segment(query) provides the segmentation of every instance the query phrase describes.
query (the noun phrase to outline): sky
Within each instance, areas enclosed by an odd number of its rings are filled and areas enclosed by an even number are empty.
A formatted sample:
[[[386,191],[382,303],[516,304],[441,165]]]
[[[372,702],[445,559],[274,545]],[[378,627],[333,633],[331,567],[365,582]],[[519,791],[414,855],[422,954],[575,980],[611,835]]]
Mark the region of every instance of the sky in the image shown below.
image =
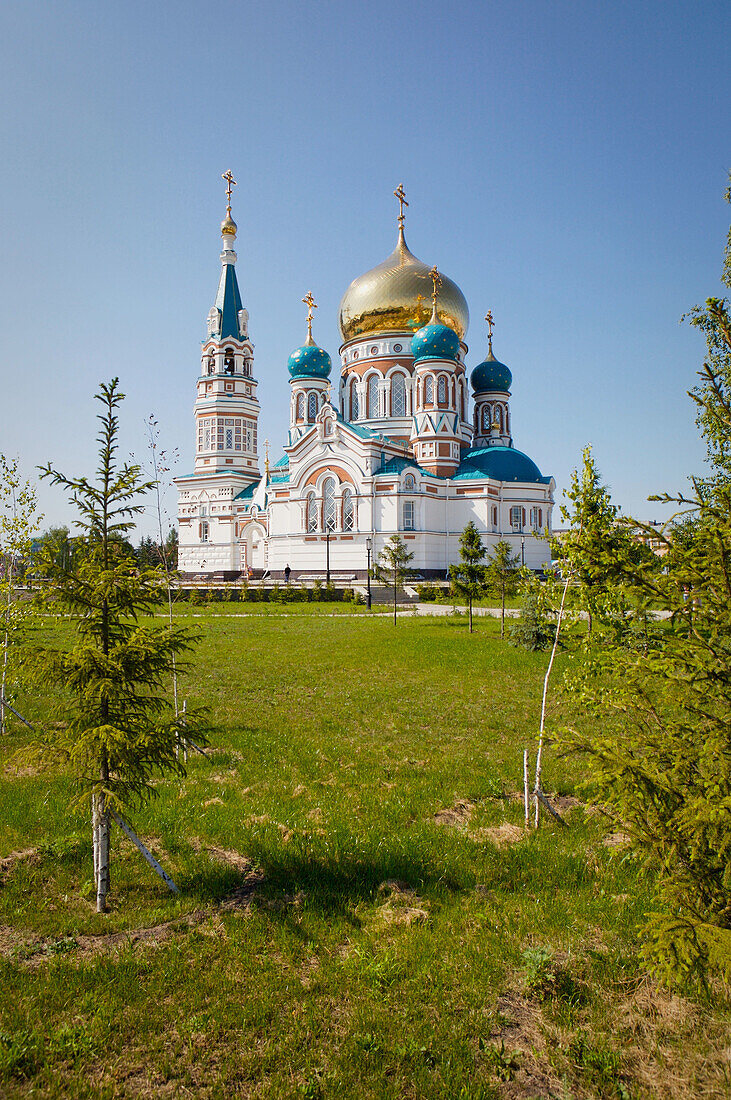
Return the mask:
[[[69,475],[91,474],[96,464],[95,393],[101,381],[119,375],[123,391],[121,450],[147,463],[146,420],[153,414],[175,474],[193,469],[193,400],[206,317],[217,290],[225,170],[234,171],[239,285],[249,314],[261,406],[260,439],[272,440],[272,460],[280,456],[288,424],[288,356],[305,338],[303,295],[311,289],[318,303],[313,334],[338,362],[338,302],[351,280],[385,258],[395,246],[397,205],[391,192],[403,181],[408,197],[406,236],[412,252],[459,283],[470,306],[468,369],[486,355],[486,310],[495,316],[494,350],[513,372],[513,441],[557,481],[558,500],[588,443],[616,503],[642,520],[666,515],[647,495],[685,487],[687,476],[702,469],[704,453],[688,395],[704,356],[701,334],[679,320],[692,305],[719,294],[722,251],[731,212],[722,199],[731,162],[731,5],[725,0],[694,3],[590,0],[369,3],[127,0],[122,4],[4,0],[0,14],[0,90],[2,94],[0,180],[0,452],[19,458],[26,477],[48,461]],[[61,492],[44,481],[39,488],[45,526],[74,521]],[[166,510],[175,513],[175,493],[166,491]]]

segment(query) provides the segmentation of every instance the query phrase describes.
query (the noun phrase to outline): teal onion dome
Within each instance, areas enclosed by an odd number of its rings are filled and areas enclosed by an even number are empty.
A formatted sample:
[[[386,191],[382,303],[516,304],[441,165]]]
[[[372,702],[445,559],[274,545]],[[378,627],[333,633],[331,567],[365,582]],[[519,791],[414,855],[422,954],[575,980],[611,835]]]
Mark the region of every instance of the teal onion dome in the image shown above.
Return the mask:
[[[288,362],[288,370],[292,379],[302,378],[325,379],[329,377],[332,367],[331,357],[326,351],[313,343],[305,345],[295,350],[290,356]]]
[[[474,368],[471,375],[471,385],[475,392],[495,391],[502,392],[509,392],[512,384],[512,374],[508,367],[496,359],[490,350],[486,359]]]
[[[455,480],[477,479],[486,477],[503,482],[549,484],[551,479],[542,475],[535,462],[522,452],[515,449],[501,446],[494,446],[487,448],[476,448],[465,453],[454,477]]]
[[[415,361],[430,359],[436,359],[457,360],[459,356],[460,342],[457,333],[449,327],[440,323],[429,323],[414,334],[411,345],[413,357]]]

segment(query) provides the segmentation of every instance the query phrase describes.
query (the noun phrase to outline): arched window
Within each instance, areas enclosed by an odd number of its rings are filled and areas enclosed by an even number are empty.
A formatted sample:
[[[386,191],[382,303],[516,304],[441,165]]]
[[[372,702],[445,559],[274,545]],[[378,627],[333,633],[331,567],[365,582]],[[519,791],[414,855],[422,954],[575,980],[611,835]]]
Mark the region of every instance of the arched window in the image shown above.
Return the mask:
[[[234,373],[234,353],[232,348],[226,348],[224,354],[224,369],[225,373],[232,374]]]
[[[215,371],[215,360],[213,356],[210,356],[207,361],[207,368],[208,374],[213,374]]]
[[[353,494],[351,489],[346,486],[343,491],[342,500],[342,530],[348,532],[352,531],[354,526],[354,517]]]
[[[306,528],[308,532],[313,532],[317,530],[318,525],[317,504],[315,492],[310,492],[307,497],[306,510]]]
[[[438,403],[440,407],[446,405],[447,399],[447,388],[445,376],[440,376],[438,380]]]
[[[368,399],[368,418],[376,418],[379,414],[378,376],[372,375],[368,381],[367,397]]]
[[[496,408],[496,419],[499,425],[501,433],[503,432],[504,419],[503,414],[503,408],[500,404]]]
[[[433,392],[433,377],[429,375],[426,377],[425,384],[425,391],[424,400],[425,404],[433,404],[434,397]]]
[[[491,409],[489,405],[484,405],[482,413],[482,426],[483,432],[488,432],[491,426]]]
[[[336,524],[336,505],[335,500],[336,482],[332,477],[328,477],[323,484],[323,525],[326,530],[334,531]]]
[[[350,419],[352,423],[359,419],[359,403],[357,386],[357,382],[354,380],[351,385],[350,392]]]
[[[305,414],[305,395],[301,393],[297,395],[296,412],[296,420],[304,420]]]
[[[394,417],[402,417],[406,415],[406,394],[405,379],[404,375],[399,373],[393,376],[391,386],[391,415]]]
[[[308,421],[313,423],[316,418],[318,410],[318,400],[316,391],[310,391],[308,397]]]

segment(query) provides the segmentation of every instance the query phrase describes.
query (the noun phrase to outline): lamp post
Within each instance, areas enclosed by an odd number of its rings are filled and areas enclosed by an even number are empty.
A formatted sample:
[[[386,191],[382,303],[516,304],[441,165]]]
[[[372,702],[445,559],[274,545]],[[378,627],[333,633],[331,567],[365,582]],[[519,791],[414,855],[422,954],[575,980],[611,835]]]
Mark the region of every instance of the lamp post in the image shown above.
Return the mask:
[[[525,538],[523,535],[521,538],[521,565],[524,566],[525,562]]]
[[[326,533],[325,537],[326,545],[326,587],[330,588],[330,527],[326,523]]]
[[[373,543],[373,539],[369,537],[366,539],[367,559],[367,608],[371,609],[372,602],[371,589],[371,555]]]

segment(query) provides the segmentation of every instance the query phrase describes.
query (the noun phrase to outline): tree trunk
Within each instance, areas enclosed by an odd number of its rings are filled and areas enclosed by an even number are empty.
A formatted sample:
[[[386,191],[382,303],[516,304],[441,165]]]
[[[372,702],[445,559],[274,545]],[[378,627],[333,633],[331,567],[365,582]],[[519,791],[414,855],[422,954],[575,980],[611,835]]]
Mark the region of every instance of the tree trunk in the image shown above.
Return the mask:
[[[503,584],[501,588],[501,639],[504,639],[505,627],[505,585]]]
[[[472,633],[473,631],[473,620],[472,599],[471,594],[468,598],[469,612],[469,632]]]
[[[8,577],[7,602],[5,610],[6,616],[3,646],[3,656],[2,679],[0,685],[0,733],[4,734],[6,730],[6,708],[4,704],[6,692],[8,659],[10,642],[10,624],[12,609],[13,563],[13,557],[11,557],[7,572]]]
[[[97,801],[96,812],[96,905],[97,912],[102,913],[107,911],[107,898],[110,887],[110,816],[105,793],[100,793],[95,796]]]
[[[394,626],[397,622],[397,585],[394,581]]]

